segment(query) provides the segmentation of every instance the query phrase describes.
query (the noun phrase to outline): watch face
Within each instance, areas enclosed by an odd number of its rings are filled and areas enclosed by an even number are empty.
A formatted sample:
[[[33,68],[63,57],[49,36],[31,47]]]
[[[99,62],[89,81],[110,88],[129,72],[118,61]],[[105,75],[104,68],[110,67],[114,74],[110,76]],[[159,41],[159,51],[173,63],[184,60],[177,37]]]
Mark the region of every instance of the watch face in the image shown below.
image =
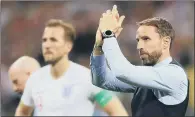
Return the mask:
[[[115,37],[114,33],[112,31],[108,30],[102,33],[102,39],[113,37]]]
[[[108,30],[104,33],[107,35],[111,35],[112,33],[112,31]]]

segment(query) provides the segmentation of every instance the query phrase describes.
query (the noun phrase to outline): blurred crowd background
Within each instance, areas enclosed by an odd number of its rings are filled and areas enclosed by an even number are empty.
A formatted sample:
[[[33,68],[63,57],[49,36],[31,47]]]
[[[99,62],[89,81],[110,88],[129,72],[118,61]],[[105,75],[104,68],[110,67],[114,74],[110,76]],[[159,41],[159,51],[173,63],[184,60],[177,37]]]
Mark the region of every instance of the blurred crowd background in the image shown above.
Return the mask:
[[[75,62],[85,66],[89,68],[90,57],[93,47],[95,39],[95,36],[101,14],[108,9],[111,9],[114,4],[118,5],[119,14],[127,16],[126,17],[123,24],[123,30],[119,37],[118,41],[122,51],[128,60],[137,65],[141,64],[136,47],[135,33],[137,29],[136,22],[143,20],[143,19],[156,16],[163,17],[169,20],[175,30],[176,34],[172,49],[172,56],[183,65],[188,74],[188,77],[190,81],[190,98],[188,110],[186,114],[187,116],[194,115],[194,2],[188,1],[176,1],[172,2],[170,1],[146,2],[136,1],[138,2],[128,1],[82,1],[71,1],[49,2],[51,1],[43,2],[30,2],[26,1],[24,2],[20,1],[16,2],[12,1],[1,1],[1,20],[0,24],[1,34],[1,106],[1,115],[14,115],[15,110],[19,100],[18,96],[12,90],[11,84],[8,78],[8,68],[15,60],[21,56],[26,55],[37,58],[43,67],[45,65],[44,60],[41,54],[41,38],[45,23],[50,19],[62,19],[67,22],[72,23],[77,32],[77,39],[74,47],[70,55],[70,59]],[[116,93],[120,98],[131,116],[131,107],[130,105],[133,94],[123,93]]]

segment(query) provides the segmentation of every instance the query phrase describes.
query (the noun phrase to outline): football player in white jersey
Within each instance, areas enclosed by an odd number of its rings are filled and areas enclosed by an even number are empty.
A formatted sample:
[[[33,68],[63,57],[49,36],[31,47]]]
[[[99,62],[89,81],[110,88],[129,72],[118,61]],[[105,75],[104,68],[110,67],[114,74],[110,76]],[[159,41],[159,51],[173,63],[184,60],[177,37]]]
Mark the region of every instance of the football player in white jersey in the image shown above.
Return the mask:
[[[15,116],[30,116],[34,108],[34,116],[43,116],[47,115],[52,116],[79,116],[83,115],[88,116],[92,116],[95,107],[95,103],[111,116],[120,116],[118,115],[126,116],[128,115],[124,107],[117,97],[113,95],[109,92],[101,89],[91,84],[91,74],[90,70],[84,67],[69,60],[68,56],[73,46],[75,38],[75,31],[71,24],[66,23],[61,20],[52,19],[47,23],[43,34],[42,41],[42,50],[45,61],[50,64],[33,73],[30,77],[26,84],[24,92],[22,96],[21,101],[16,110]]]

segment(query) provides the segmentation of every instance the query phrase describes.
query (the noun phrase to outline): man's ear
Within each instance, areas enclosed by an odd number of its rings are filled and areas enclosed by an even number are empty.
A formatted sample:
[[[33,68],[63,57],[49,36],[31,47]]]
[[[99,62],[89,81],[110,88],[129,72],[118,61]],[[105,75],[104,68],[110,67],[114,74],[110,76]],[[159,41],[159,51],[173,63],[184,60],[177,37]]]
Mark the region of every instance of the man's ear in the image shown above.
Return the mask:
[[[72,50],[73,46],[73,43],[71,41],[67,41],[66,46],[66,47],[68,51],[68,53]]]
[[[170,48],[171,38],[168,36],[164,37],[163,38],[163,49],[165,49]]]

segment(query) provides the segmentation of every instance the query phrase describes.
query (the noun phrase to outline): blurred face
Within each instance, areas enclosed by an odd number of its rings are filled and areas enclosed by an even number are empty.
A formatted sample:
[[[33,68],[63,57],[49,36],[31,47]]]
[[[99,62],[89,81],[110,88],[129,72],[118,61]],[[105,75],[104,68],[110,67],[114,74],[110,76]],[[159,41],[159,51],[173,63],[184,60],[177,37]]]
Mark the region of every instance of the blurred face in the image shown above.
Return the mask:
[[[137,31],[136,37],[137,43],[137,48],[139,52],[140,57],[144,65],[148,66],[152,66],[156,64],[161,56],[162,54],[162,39],[161,39],[159,34],[157,32],[156,27],[152,26],[140,26]]]
[[[27,73],[21,70],[16,69],[10,73],[9,76],[10,79],[12,83],[13,90],[18,93],[21,93],[22,94],[24,90],[26,82],[30,75],[30,73]]]
[[[42,50],[45,61],[51,64],[55,63],[59,60],[65,55],[69,55],[68,54],[70,51],[70,49],[67,44],[70,42],[65,41],[64,36],[64,31],[62,27],[46,27],[43,34],[42,41]]]

